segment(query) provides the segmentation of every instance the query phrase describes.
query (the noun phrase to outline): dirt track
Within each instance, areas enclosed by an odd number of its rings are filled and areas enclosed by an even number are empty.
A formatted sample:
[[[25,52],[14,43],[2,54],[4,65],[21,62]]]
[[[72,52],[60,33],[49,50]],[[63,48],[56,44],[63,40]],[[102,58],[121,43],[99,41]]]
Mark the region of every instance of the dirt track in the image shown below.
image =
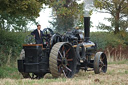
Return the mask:
[[[55,79],[49,74],[45,75],[45,78],[43,79],[38,80],[24,79],[0,79],[0,85],[128,85],[128,64],[111,64],[109,65],[108,66],[108,70],[106,74],[100,73],[102,74],[96,74],[98,75],[94,74],[93,70],[92,72],[90,72],[80,71],[79,73],[74,76],[75,77],[71,79],[61,78]]]

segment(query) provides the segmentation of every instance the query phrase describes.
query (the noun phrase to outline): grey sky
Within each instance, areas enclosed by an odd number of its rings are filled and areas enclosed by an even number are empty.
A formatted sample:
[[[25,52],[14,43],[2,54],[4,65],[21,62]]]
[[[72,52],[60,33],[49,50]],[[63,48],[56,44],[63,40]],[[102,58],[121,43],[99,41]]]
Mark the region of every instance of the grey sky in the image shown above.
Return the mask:
[[[38,17],[36,21],[40,24],[41,24],[42,30],[44,28],[51,27],[53,27],[49,25],[51,24],[47,21],[51,20],[50,21],[53,19],[50,17],[52,13],[52,9],[48,8],[44,9],[40,12],[40,17]],[[92,23],[93,21],[93,26],[95,27],[91,28],[91,31],[99,31],[101,30],[97,30],[96,27],[97,25],[98,27],[99,22],[106,23],[104,24],[110,25],[110,23],[109,22],[104,20],[104,18],[112,16],[110,15],[105,13],[93,12],[94,13],[90,16],[91,18]],[[36,27],[37,26],[32,26],[31,30],[32,29],[35,29]]]
[[[45,28],[50,27],[48,28],[52,27],[48,21],[52,21],[52,17],[50,17],[52,14],[52,9],[47,7],[45,8],[47,9],[43,9],[40,13],[40,18],[39,16],[36,20],[40,25],[41,23],[41,27],[42,31],[44,27]],[[96,12],[94,11],[92,15],[90,16],[91,18],[91,20],[93,23],[94,28],[93,26],[90,30],[92,31],[90,32],[96,31],[101,31],[96,29],[98,28],[96,26],[98,26],[99,22],[105,23],[106,25],[110,25],[110,23],[109,22],[104,20],[104,18],[111,17],[111,15],[106,13],[102,13]],[[88,11],[91,10],[92,10],[93,2],[92,4],[93,0],[78,0],[78,3],[82,3],[80,2],[85,1],[86,2],[84,6],[86,13],[85,11],[86,14],[84,15],[88,15],[89,17],[89,15]],[[37,27],[32,25],[31,27],[33,27],[29,30],[34,29]]]

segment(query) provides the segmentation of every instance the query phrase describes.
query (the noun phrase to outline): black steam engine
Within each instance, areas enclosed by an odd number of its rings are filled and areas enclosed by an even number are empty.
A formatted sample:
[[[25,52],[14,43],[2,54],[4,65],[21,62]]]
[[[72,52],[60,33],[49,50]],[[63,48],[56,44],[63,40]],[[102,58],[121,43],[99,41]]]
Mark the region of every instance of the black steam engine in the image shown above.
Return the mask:
[[[84,34],[78,30],[74,29],[75,30],[66,33],[65,35],[61,35],[57,33],[54,33],[51,29],[47,28],[46,27],[43,31],[43,34],[48,35],[43,38],[44,42],[43,44],[35,44],[32,42],[29,41],[33,38],[29,37],[26,39],[30,42],[28,43],[23,45],[23,49],[21,52],[21,56],[20,54],[21,59],[18,60],[18,68],[19,72],[23,75],[24,78],[41,78],[47,73],[51,73],[53,77],[57,77],[64,76],[68,78],[71,78],[74,74],[79,72],[80,69],[82,69],[86,71],[88,71],[88,68],[92,68],[93,71],[94,69],[95,74],[99,74],[100,72],[104,72],[104,74],[107,70],[107,59],[106,55],[102,52],[96,52],[97,45],[89,40],[90,36],[90,17],[85,17],[84,20]]]

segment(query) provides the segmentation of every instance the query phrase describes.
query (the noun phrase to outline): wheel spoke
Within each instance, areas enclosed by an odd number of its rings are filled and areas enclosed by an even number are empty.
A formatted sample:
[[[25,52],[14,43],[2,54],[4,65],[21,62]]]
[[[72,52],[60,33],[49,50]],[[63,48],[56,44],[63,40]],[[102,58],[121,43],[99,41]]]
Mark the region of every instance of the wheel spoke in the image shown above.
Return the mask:
[[[65,59],[65,49],[63,52],[63,56]]]
[[[66,78],[67,78],[66,74],[63,68],[61,68],[63,73]]]
[[[63,56],[60,51],[58,51],[62,59]]]
[[[69,55],[66,55],[66,57],[67,59]]]
[[[101,56],[101,60],[103,61],[105,57],[102,58]]]
[[[63,45],[62,50],[64,59],[65,57],[65,49]]]
[[[65,68],[71,72],[72,72],[72,70],[66,66],[63,65]]]
[[[99,61],[101,62],[99,63],[104,64],[102,60]]]
[[[106,67],[106,65],[104,63],[100,65],[100,68]]]
[[[67,61],[73,61],[73,59],[67,59]]]
[[[61,62],[63,60],[60,59],[58,59],[56,60]]]
[[[66,56],[67,54],[70,50],[72,48],[69,48],[66,52]]]
[[[103,65],[103,67],[107,67],[107,65]]]
[[[64,45],[63,44],[62,51],[64,51],[65,47],[64,49]]]

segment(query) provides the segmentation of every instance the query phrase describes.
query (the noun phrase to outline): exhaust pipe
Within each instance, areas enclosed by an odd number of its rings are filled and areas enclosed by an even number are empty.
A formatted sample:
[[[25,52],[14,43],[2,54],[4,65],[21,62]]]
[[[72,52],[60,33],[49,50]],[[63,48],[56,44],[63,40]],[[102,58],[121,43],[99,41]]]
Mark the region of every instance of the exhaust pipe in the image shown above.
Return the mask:
[[[84,40],[85,42],[89,42],[90,36],[90,13],[89,13],[92,9],[93,11],[94,4],[94,0],[83,0],[84,2]]]
[[[85,42],[89,42],[90,36],[90,17],[84,17],[84,40]]]

